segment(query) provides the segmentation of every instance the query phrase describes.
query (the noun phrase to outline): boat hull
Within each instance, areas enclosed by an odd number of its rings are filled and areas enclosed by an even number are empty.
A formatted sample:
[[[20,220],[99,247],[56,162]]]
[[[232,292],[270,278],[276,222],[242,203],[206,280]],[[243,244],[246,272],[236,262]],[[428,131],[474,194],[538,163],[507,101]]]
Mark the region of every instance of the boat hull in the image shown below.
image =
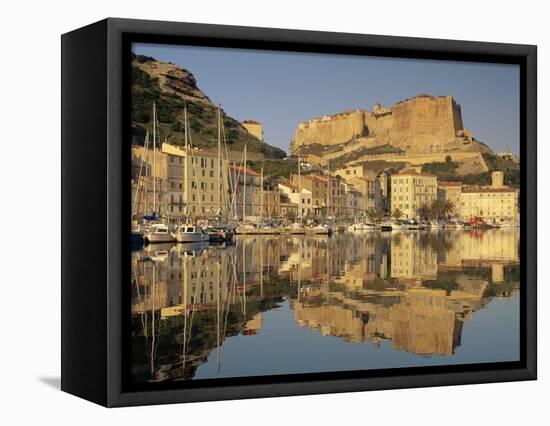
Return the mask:
[[[210,236],[207,234],[184,233],[183,233],[177,233],[175,236],[176,241],[179,243],[188,243],[203,242],[207,242],[210,240]]]
[[[162,243],[173,242],[175,241],[173,236],[169,234],[164,234],[146,233],[144,236],[144,242],[150,244]]]

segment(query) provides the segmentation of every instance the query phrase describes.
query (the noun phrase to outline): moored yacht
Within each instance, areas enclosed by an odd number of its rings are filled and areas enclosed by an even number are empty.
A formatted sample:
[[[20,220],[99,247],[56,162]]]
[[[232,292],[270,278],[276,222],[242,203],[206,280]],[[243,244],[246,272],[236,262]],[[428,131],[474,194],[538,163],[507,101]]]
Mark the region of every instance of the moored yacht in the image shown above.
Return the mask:
[[[150,225],[149,229],[145,232],[143,238],[146,243],[158,243],[173,242],[174,238],[165,224],[161,223],[156,223]]]
[[[210,240],[209,234],[203,231],[201,227],[197,225],[184,224],[182,225],[178,225],[174,233],[174,237],[178,243],[197,242],[206,242]]]
[[[305,228],[302,224],[298,223],[292,223],[289,228],[289,232],[292,234],[305,234]]]

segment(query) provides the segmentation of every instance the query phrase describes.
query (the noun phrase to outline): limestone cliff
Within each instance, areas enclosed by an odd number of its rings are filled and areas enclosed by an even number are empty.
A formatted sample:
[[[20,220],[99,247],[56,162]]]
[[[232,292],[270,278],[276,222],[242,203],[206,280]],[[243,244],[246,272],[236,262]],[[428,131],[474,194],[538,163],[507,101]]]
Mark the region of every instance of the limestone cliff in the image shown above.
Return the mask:
[[[188,70],[174,64],[162,62],[150,57],[135,55],[132,60],[132,121],[133,143],[142,144],[147,129],[151,129],[152,102],[155,102],[160,126],[160,139],[175,145],[183,143],[184,104],[187,106],[189,128],[193,146],[204,148],[215,148],[217,143],[218,122],[217,115],[217,107],[198,86],[195,76]],[[228,144],[229,156],[233,159],[240,159],[245,143],[249,154],[249,159],[256,160],[285,158],[286,152],[261,141],[253,135],[237,120],[231,117],[222,108],[221,115]]]
[[[351,160],[369,160],[376,152],[376,158],[382,159],[386,157],[399,158],[406,162],[406,157],[438,154],[443,155],[467,152],[476,153],[492,152],[489,147],[473,138],[471,134],[463,125],[461,107],[451,96],[432,96],[423,94],[398,102],[390,108],[384,108],[376,103],[371,111],[359,109],[334,115],[329,115],[299,123],[290,146],[292,153],[301,154],[314,163],[322,163],[336,159],[344,155]]]

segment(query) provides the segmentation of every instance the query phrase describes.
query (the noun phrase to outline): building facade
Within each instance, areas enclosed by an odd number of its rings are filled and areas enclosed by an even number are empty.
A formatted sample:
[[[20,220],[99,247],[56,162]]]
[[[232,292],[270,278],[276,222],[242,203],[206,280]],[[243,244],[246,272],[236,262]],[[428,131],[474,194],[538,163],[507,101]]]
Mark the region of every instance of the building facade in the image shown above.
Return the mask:
[[[391,211],[393,212],[397,210],[401,211],[404,218],[415,218],[418,216],[417,211],[422,205],[430,205],[437,197],[437,177],[433,175],[419,172],[415,169],[406,169],[397,174],[391,176]]]
[[[462,218],[467,221],[473,218],[480,218],[487,222],[519,221],[519,190],[503,185],[504,177],[503,173],[499,171],[492,172],[492,184],[489,186],[466,186],[462,188],[460,209]]]

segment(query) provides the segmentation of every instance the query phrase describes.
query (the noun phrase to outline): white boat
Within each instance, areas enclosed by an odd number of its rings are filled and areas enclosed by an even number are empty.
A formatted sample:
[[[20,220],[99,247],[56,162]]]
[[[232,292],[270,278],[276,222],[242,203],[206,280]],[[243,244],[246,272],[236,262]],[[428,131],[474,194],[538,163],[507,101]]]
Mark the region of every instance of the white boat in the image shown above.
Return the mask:
[[[165,224],[159,223],[150,225],[148,230],[144,234],[144,241],[147,243],[158,243],[173,242],[174,238]]]
[[[348,227],[348,230],[355,232],[369,231],[373,231],[381,229],[380,226],[370,223],[356,223],[358,224],[353,224]]]
[[[243,224],[239,226],[235,229],[235,233],[240,235],[245,234],[243,235],[248,235],[253,234],[251,235],[258,234],[259,232],[258,227],[253,224]]]
[[[391,223],[392,228],[392,232],[400,231],[404,229],[404,228],[401,222],[395,221]]]
[[[200,226],[194,225],[185,224],[183,225],[178,225],[174,233],[174,237],[178,243],[199,242],[206,242],[210,240],[210,237],[208,233],[204,232]]]
[[[302,224],[296,223],[292,223],[289,228],[289,232],[292,234],[305,234],[305,228]]]
[[[313,225],[305,227],[305,233],[309,234],[326,235],[330,234],[331,230],[329,226],[327,225],[319,224],[321,225]]]
[[[444,224],[442,222],[436,221],[432,221],[429,223],[430,229],[440,229],[444,228]]]

